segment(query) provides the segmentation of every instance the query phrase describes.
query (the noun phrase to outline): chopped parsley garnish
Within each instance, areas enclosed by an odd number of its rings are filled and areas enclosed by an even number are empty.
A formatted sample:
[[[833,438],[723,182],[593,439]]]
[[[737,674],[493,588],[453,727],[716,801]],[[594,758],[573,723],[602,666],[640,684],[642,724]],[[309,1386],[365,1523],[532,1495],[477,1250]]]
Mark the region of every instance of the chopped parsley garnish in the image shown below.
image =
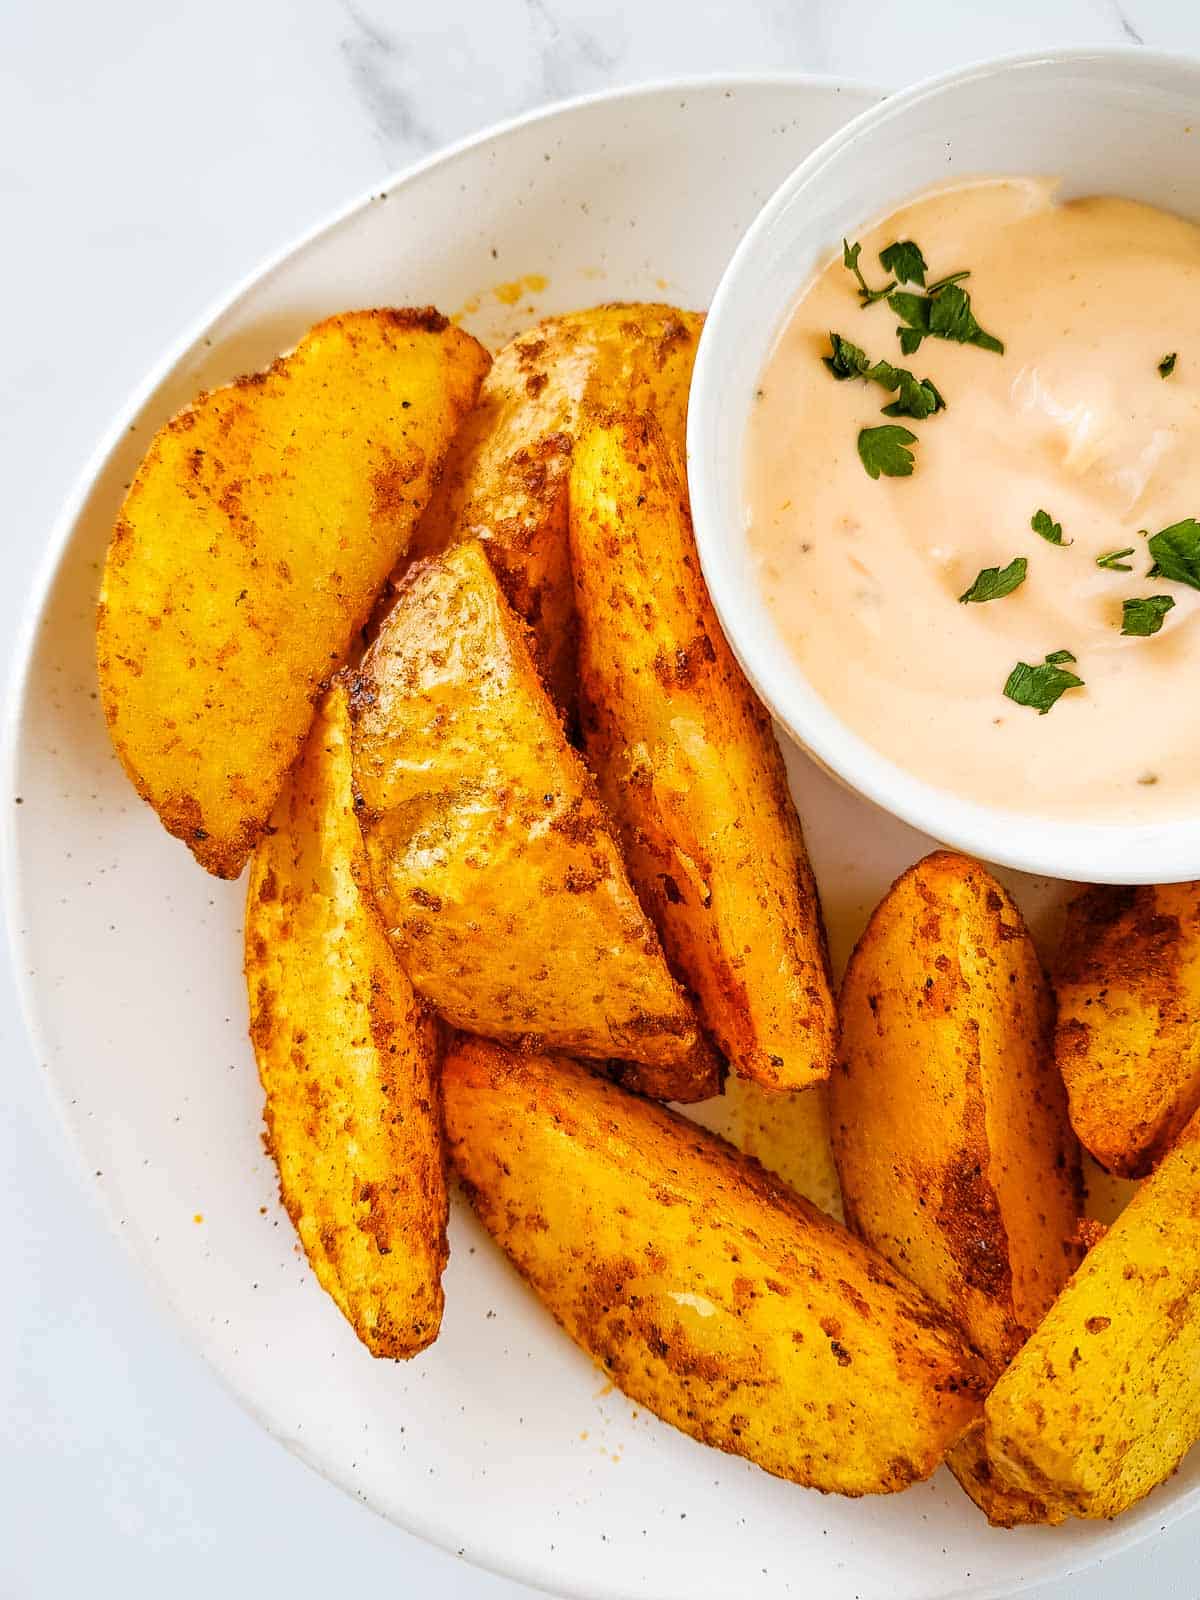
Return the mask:
[[[887,416],[908,416],[921,420],[945,408],[945,400],[930,379],[918,380],[912,372],[881,360],[872,364],[863,350],[836,332],[829,333],[831,354],[821,359],[835,379],[861,378],[876,383],[890,392],[899,391],[898,398],[882,409]]]
[[[1175,369],[1177,358],[1177,352],[1171,352],[1163,357],[1158,364],[1157,369],[1160,376],[1165,379],[1171,375]]]
[[[1128,547],[1123,549],[1110,552],[1096,558],[1096,565],[1101,568],[1123,572],[1133,571],[1132,565],[1126,562],[1124,558],[1134,553],[1134,547]]]
[[[1124,601],[1121,632],[1124,636],[1148,637],[1160,632],[1166,613],[1175,606],[1173,597],[1160,595],[1143,598],[1128,599]]]
[[[898,283],[910,282],[925,288],[927,266],[920,248],[913,240],[893,242],[881,252],[879,259],[885,270],[892,273]]]
[[[1014,667],[1004,686],[1004,695],[1020,705],[1030,707],[1045,716],[1066,690],[1085,686],[1083,680],[1060,664],[1075,659],[1068,650],[1060,650],[1047,655],[1043,663],[1037,666],[1020,662]]]
[[[1149,576],[1160,576],[1200,589],[1200,524],[1193,518],[1187,518],[1152,535],[1148,541],[1148,548],[1154,563]]]
[[[891,367],[887,362],[879,361],[867,376],[889,389],[899,388],[898,398],[882,408],[884,416],[908,416],[920,420],[946,408],[946,402],[930,378],[918,380],[909,369]]]
[[[843,266],[854,274],[859,284],[859,296],[863,306],[871,304],[885,297],[896,286],[894,280],[877,290],[872,290],[867,284],[858,263],[862,246],[857,242],[852,245],[843,238]]]
[[[871,364],[869,359],[862,349],[832,330],[829,334],[831,354],[822,358],[823,363],[835,378],[840,381],[847,379],[865,376]]]
[[[887,295],[887,303],[905,325],[897,329],[902,353],[911,354],[918,350],[925,337],[935,337],[958,343],[968,343],[986,350],[1003,353],[1003,343],[982,329],[973,313],[969,294],[952,278],[942,280],[923,295],[898,290]]]
[[[994,567],[981,570],[968,590],[959,596],[960,603],[981,603],[1005,597],[1013,592],[1025,581],[1027,570],[1027,559],[1018,556],[1003,569]]]
[[[913,473],[913,455],[909,447],[917,442],[917,436],[906,428],[893,424],[860,430],[857,442],[859,456],[868,475],[877,480],[881,474],[891,477],[907,477]]]
[[[1049,543],[1060,546],[1064,544],[1061,524],[1053,521],[1049,514],[1043,509],[1038,509],[1031,519],[1031,529]],[[1067,545],[1074,541],[1066,541]]]

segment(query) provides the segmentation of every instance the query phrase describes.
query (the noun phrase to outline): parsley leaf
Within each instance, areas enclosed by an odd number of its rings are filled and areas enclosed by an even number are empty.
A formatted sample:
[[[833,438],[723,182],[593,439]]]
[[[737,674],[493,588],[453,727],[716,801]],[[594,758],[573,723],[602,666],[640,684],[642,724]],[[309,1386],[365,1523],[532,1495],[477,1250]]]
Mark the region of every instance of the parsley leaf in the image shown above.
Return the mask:
[[[880,261],[885,270],[893,274],[898,283],[912,282],[924,288],[926,281],[927,264],[919,247],[914,241],[906,240],[893,243],[880,253]]]
[[[1134,547],[1128,547],[1123,549],[1111,552],[1096,558],[1096,565],[1101,568],[1123,572],[1133,571],[1132,565],[1124,561],[1124,558],[1134,553]]]
[[[1064,545],[1061,524],[1053,521],[1048,513],[1042,509],[1038,509],[1034,514],[1031,520],[1031,528],[1049,543],[1060,546]],[[1068,545],[1074,541],[1065,541]]]
[[[920,420],[946,408],[946,402],[930,378],[919,380],[907,369],[890,367],[886,362],[878,362],[867,376],[889,388],[899,387],[899,394],[896,400],[882,408],[884,416],[908,416]],[[886,382],[878,373],[879,369],[885,369],[895,382]]]
[[[1025,581],[1027,570],[1027,559],[1018,556],[1003,569],[994,567],[981,570],[968,590],[959,596],[960,603],[976,602],[981,603],[1004,597],[1012,593]]]
[[[1160,576],[1200,589],[1200,524],[1193,518],[1187,518],[1160,531],[1148,540],[1148,548],[1155,564],[1151,575]]]
[[[878,384],[888,391],[899,391],[898,399],[881,409],[889,416],[907,416],[923,419],[946,407],[944,399],[930,379],[918,380],[913,373],[883,360],[871,364],[864,351],[836,332],[829,333],[831,354],[821,359],[835,379],[862,378]]]
[[[1036,709],[1041,715],[1047,714],[1064,692],[1070,689],[1084,686],[1083,680],[1059,664],[1065,660],[1075,661],[1068,651],[1056,651],[1046,657],[1044,663],[1036,666],[1020,662],[1014,667],[1005,684],[1003,694],[1018,704]]]
[[[913,455],[908,447],[915,443],[917,436],[904,427],[891,424],[860,430],[857,442],[859,456],[869,476],[877,480],[881,474],[891,477],[907,477],[913,473]]]
[[[942,280],[924,296],[897,290],[887,296],[888,304],[905,325],[898,329],[902,352],[912,354],[926,336],[930,336],[960,343],[967,343],[998,353],[1004,353],[1004,343],[982,330],[972,311],[970,297],[952,278]]]
[[[870,365],[869,359],[863,350],[832,330],[829,335],[831,355],[822,357],[823,363],[835,378],[840,381],[854,377],[863,377]]]
[[[1123,603],[1123,612],[1121,632],[1122,636],[1148,637],[1160,632],[1166,613],[1176,605],[1173,597],[1160,595],[1144,598],[1127,599]]]
[[[1157,369],[1160,376],[1165,379],[1171,375],[1175,369],[1177,358],[1177,352],[1171,352],[1163,357],[1158,364]]]
[[[895,281],[890,282],[878,290],[871,290],[867,284],[858,264],[862,246],[857,242],[852,246],[844,237],[843,242],[843,266],[854,274],[859,284],[859,294],[861,302],[865,306],[883,298],[895,287]]]

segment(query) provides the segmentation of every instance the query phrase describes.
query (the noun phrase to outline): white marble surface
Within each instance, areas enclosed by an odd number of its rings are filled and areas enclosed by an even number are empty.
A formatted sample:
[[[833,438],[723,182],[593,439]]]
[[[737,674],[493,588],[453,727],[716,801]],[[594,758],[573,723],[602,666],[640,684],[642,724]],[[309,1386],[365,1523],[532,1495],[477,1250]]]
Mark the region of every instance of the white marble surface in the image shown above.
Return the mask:
[[[1127,41],[1200,52],[1200,7],[1190,0],[927,0],[917,7],[866,0],[646,0],[608,7],[577,0],[440,0],[430,7],[376,0],[205,0],[205,4],[136,0],[63,8],[0,0],[0,288],[7,313],[0,387],[1,534],[9,579],[0,586],[0,642],[6,651],[57,506],[110,414],[162,347],[232,280],[340,201],[446,141],[546,100],[645,78],[733,69],[802,69],[896,85],[974,57],[1050,44]],[[0,1031],[6,1093],[0,1136],[0,1558],[1,1600],[85,1592],[180,1599],[271,1587],[295,1597],[374,1591],[468,1600],[513,1600],[529,1591],[472,1570],[375,1519],[280,1450],[237,1408],[149,1299],[76,1175],[24,1035],[8,973],[0,979]],[[1053,1589],[1060,1600],[1112,1600],[1137,1592],[1194,1598],[1200,1528],[1184,1524],[1157,1544]]]

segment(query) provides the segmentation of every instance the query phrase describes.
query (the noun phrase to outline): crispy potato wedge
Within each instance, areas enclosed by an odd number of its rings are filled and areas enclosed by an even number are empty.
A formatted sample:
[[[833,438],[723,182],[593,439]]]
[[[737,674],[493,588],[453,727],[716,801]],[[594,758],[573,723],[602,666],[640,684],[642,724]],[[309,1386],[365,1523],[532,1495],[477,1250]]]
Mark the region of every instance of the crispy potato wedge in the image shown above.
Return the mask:
[[[1149,1172],[1200,1104],[1200,882],[1130,888],[1097,887],[1086,890],[1069,909],[1055,974],[1059,1009],[1055,1053],[1069,1095],[1071,1121],[1082,1144],[1107,1171],[1125,1177],[1140,1177]]]
[[[1035,1332],[996,1385],[986,1405],[987,1453],[1013,1481],[1068,1513],[1081,1518],[1109,1518],[1125,1510],[1171,1474],[1200,1434],[1200,1115],[1196,1116],[1084,1261]]]
[[[1007,893],[978,863],[949,852],[937,852],[902,875],[876,910],[849,963],[841,991],[842,1055],[830,1083],[833,1141],[848,1221],[962,1327],[997,1376],[1038,1323],[1080,1259],[1076,1224],[1083,1204],[1078,1155],[1052,1053],[1053,1001],[1026,925]],[[1006,1491],[1001,1472],[990,1469],[977,1434],[950,1457],[962,1484],[997,1523],[1048,1519],[1048,1508]]]
[[[658,929],[675,972],[697,995],[702,1019],[737,1073],[773,1090],[801,1089],[827,1077],[835,1054],[836,1018],[818,897],[781,756],[767,714],[746,681],[721,632],[696,555],[686,495],[660,428],[651,416],[624,414],[596,423],[577,442],[570,482],[570,536],[579,626],[580,706],[586,751],[608,807],[618,821],[631,876]]]
[[[200,397],[157,433],[126,497],[108,551],[98,613],[98,668],[103,706],[115,747],[135,787],[209,872],[236,878],[259,836],[312,719],[314,702],[347,651],[426,503],[456,428],[473,403],[489,361],[483,347],[432,311],[355,311],[320,323],[269,370]]]
[[[417,533],[416,553],[434,554],[463,538],[483,539],[510,604],[534,628],[536,659],[553,698],[565,709],[574,706],[574,608],[567,533],[567,489],[571,454],[584,403],[627,403],[655,411],[683,459],[687,398],[702,316],[660,304],[608,305],[544,320],[499,352],[481,391],[479,404],[455,444],[441,484]]]
[[[896,1491],[930,1475],[961,1430],[978,1416],[982,1366],[947,1319],[871,1250],[720,1139],[664,1108],[629,1095],[564,1058],[519,1055],[478,1039],[458,1039],[448,1051],[442,1075],[448,1149],[464,1190],[484,1224],[569,1335],[636,1401],[704,1443],[747,1457],[772,1473],[812,1487],[853,1495]]]
[[[558,715],[540,682],[527,644],[528,630],[507,604],[480,543],[468,542],[410,568],[378,636],[364,659],[352,692],[355,777],[376,892],[385,920],[413,984],[451,1023],[492,1037],[545,1044],[593,1057],[623,1057],[657,1068],[693,1062],[700,1034],[692,1008],[668,971],[655,931],[638,903],[590,775],[565,739]]]
[[[373,1355],[410,1358],[436,1338],[442,1315],[441,1275],[447,1259],[447,1199],[434,1083],[436,1027],[401,970],[371,898],[366,855],[353,805],[346,691],[336,684],[319,709],[306,745],[253,857],[246,908],[245,967],[251,1011],[251,1034],[266,1099],[267,1142],[279,1168],[281,1195],[317,1276]]]

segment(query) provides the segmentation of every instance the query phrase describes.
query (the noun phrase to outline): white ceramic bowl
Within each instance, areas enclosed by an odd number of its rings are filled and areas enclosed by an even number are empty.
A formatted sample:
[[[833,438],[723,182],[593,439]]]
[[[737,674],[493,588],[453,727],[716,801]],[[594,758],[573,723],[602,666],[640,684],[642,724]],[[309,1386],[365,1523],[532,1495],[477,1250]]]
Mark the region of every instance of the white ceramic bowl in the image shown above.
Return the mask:
[[[1200,220],[1200,62],[1123,49],[1053,51],[962,69],[890,98],[835,134],[785,181],[750,228],[721,280],[701,344],[692,391],[689,426],[689,479],[702,563],[721,621],[745,669],[780,722],[814,757],[850,786],[892,813],[946,843],[1007,866],[1061,878],[1116,882],[1166,882],[1200,877],[1200,817],[1142,826],[1049,820],[1028,812],[984,806],[931,786],[886,758],[846,726],[814,690],[778,632],[759,588],[746,540],[742,464],[752,391],[800,289],[845,237],[924,188],[954,176],[1045,174],[1063,179],[1063,194],[1118,193]]]

